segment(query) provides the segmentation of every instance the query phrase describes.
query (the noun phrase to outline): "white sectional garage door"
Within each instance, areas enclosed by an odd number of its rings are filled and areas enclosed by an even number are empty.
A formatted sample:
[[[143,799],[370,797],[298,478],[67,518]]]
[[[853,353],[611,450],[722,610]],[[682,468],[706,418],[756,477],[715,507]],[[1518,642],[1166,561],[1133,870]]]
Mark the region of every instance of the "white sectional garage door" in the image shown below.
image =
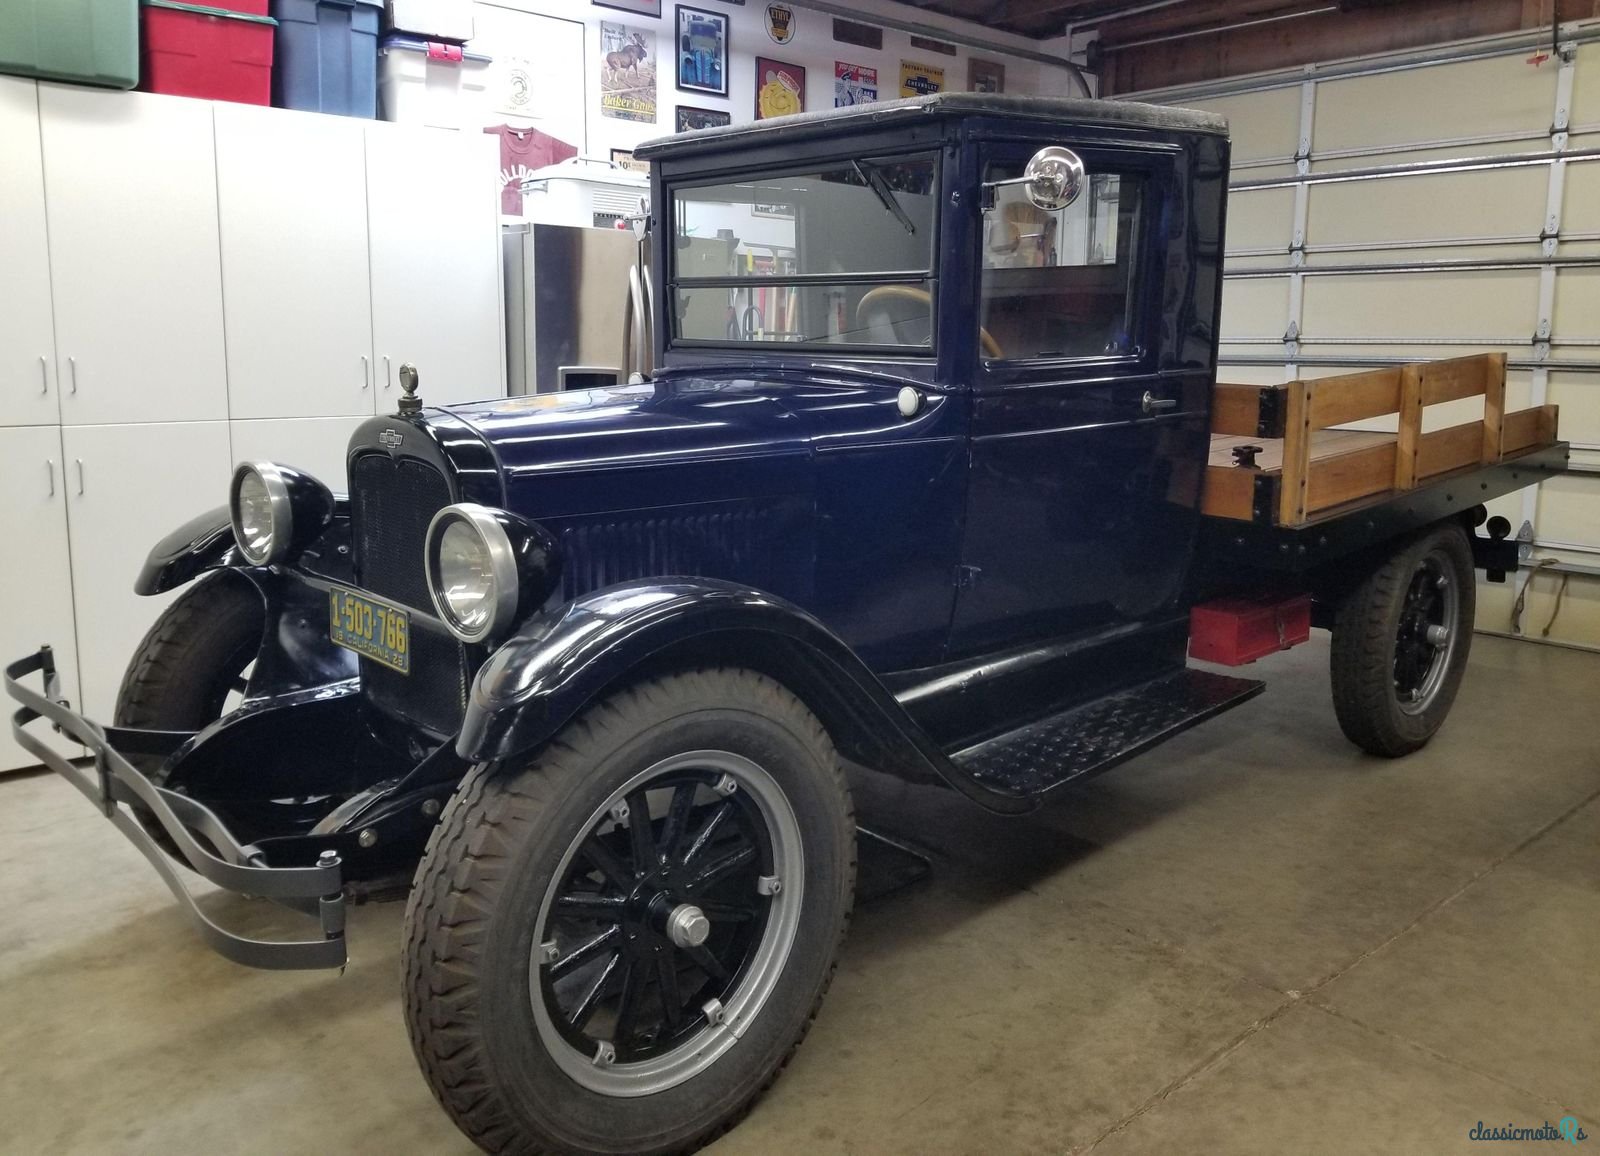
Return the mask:
[[[1305,70],[1134,96],[1220,112],[1231,122],[1234,165],[1228,222],[1222,337],[1223,380],[1263,382],[1347,372],[1364,365],[1504,349],[1509,358],[1507,407],[1554,402],[1578,471],[1493,506],[1533,540],[1527,554],[1557,560],[1533,577],[1520,624],[1536,638],[1555,609],[1558,586],[1568,584],[1550,638],[1600,646],[1600,25],[1564,27],[1559,50],[1528,35],[1415,55],[1313,66]],[[1510,628],[1513,598],[1533,572],[1524,570],[1514,586],[1483,586],[1478,625],[1491,631]],[[1428,429],[1470,420],[1481,414],[1481,398],[1429,410]]]

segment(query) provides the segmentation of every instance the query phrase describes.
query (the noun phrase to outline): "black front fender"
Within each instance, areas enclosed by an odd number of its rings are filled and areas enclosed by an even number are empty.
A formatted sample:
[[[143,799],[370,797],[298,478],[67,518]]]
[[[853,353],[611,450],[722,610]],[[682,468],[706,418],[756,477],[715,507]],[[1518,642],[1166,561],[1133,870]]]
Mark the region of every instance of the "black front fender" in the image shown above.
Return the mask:
[[[586,706],[642,669],[658,668],[664,658],[749,665],[783,682],[816,712],[842,753],[858,762],[907,777],[943,781],[988,809],[1012,814],[1031,808],[1031,801],[985,789],[956,769],[849,646],[805,610],[765,592],[714,579],[643,580],[612,586],[540,615],[494,652],[475,677],[456,753],[469,762],[504,761],[543,744]]]
[[[232,533],[229,507],[224,505],[197,516],[162,538],[149,552],[135,583],[135,593],[148,596],[161,593],[182,586],[201,574],[210,570],[246,564]]]
[[[137,594],[148,596],[179,588],[204,573],[216,569],[249,567],[234,538],[228,506],[220,506],[188,521],[161,539],[148,553],[134,585]],[[316,572],[336,581],[350,581],[350,519],[348,499],[336,495],[333,516],[318,538],[303,549],[301,562],[312,561]]]

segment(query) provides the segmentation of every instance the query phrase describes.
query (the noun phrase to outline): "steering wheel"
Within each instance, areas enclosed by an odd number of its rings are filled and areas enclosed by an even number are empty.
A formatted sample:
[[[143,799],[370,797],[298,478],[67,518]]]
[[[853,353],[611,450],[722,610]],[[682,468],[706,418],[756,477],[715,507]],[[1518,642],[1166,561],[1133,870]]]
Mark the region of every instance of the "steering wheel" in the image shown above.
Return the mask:
[[[931,313],[932,300],[930,292],[917,287],[906,285],[883,285],[872,289],[862,296],[855,311],[856,324],[864,327],[868,324],[866,317],[872,307],[891,301],[908,301],[927,307]],[[980,343],[985,353],[993,360],[1005,357],[998,343],[987,330],[980,326],[979,333]]]

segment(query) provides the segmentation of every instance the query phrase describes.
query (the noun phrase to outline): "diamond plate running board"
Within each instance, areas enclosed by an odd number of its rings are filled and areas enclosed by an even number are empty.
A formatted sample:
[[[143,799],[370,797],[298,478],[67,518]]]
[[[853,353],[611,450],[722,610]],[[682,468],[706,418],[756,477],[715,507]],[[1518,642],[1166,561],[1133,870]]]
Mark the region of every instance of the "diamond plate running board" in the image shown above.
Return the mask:
[[[1005,733],[952,754],[951,761],[984,787],[1035,798],[1072,780],[1110,768],[1211,717],[1249,700],[1265,688],[1262,682],[1186,668]]]

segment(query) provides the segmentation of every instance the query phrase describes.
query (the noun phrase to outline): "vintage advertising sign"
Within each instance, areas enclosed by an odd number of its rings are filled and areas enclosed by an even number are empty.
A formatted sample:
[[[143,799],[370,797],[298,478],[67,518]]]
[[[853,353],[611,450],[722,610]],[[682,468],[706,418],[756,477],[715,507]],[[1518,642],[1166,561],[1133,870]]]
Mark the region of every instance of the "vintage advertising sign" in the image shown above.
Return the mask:
[[[769,38],[779,45],[788,44],[794,37],[796,29],[796,15],[793,8],[786,4],[773,3],[766,6],[765,13],[765,24]]]
[[[803,67],[764,57],[757,57],[755,81],[755,119],[766,119],[802,112],[805,106],[805,71]]]
[[[600,26],[601,32],[600,71],[602,115],[612,118],[653,123],[657,118],[655,32],[603,21]]]
[[[845,107],[874,102],[878,99],[877,69],[836,61],[835,70],[834,107]]]
[[[901,60],[900,94],[903,98],[927,95],[943,91],[945,87],[945,68],[923,64],[919,62]]]

